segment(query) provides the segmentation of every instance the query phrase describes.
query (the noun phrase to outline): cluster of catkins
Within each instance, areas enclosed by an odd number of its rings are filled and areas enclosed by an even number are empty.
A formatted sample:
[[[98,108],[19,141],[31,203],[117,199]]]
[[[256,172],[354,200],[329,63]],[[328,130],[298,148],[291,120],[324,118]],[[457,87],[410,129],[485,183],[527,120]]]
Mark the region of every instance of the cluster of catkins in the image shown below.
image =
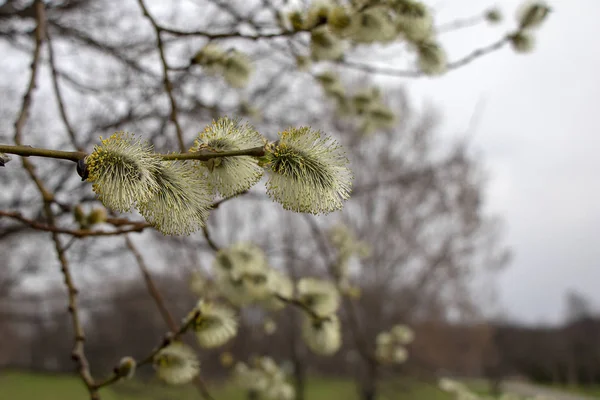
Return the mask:
[[[395,124],[397,120],[397,116],[384,102],[382,98],[381,91],[376,87],[370,87],[361,89],[352,94],[347,92],[340,80],[338,75],[332,71],[326,71],[315,76],[320,84],[326,96],[334,100],[337,108],[337,113],[342,117],[355,117],[360,124],[360,130],[365,134],[370,134],[378,130],[392,128]]]
[[[216,276],[216,283],[220,294],[226,298],[229,302],[237,306],[259,305],[269,310],[275,311],[283,308],[287,302],[295,302],[303,306],[305,311],[302,326],[302,335],[308,347],[317,354],[328,355],[335,353],[341,347],[341,329],[339,320],[336,314],[340,304],[340,296],[335,284],[326,280],[310,277],[301,278],[295,286],[291,279],[281,272],[269,266],[266,256],[260,248],[250,243],[238,243],[218,252],[213,265]]]
[[[360,294],[359,288],[352,285],[350,278],[350,262],[352,258],[362,259],[370,255],[371,249],[369,245],[365,242],[357,239],[353,231],[346,225],[339,223],[328,229],[328,239],[336,251],[336,260],[332,267],[335,280],[340,291],[344,294],[351,297],[358,297]]]
[[[521,53],[527,53],[533,50],[535,37],[533,35],[535,30],[540,27],[551,10],[549,6],[542,0],[526,2],[518,9],[516,17],[518,25],[518,30],[509,36],[510,43],[515,51]]]
[[[260,247],[248,242],[239,242],[217,252],[212,265],[213,278],[209,280],[199,270],[192,273],[189,281],[191,292],[202,296],[195,307],[182,322],[182,333],[190,330],[195,334],[198,345],[203,348],[218,348],[236,336],[238,329],[238,310],[247,306],[258,306],[272,312],[279,311],[289,304],[299,307],[303,312],[301,335],[307,347],[316,354],[325,356],[336,354],[342,345],[342,335],[341,324],[337,314],[341,304],[341,287],[332,281],[314,277],[304,277],[294,282],[285,274],[269,265],[266,255]],[[287,381],[286,373],[269,357],[254,357],[249,363],[237,362],[232,371],[237,384],[268,399],[294,399],[294,389]],[[188,383],[199,374],[200,363],[193,349],[179,340],[173,340],[163,345],[151,358],[158,377],[165,382],[172,385]],[[391,362],[400,363],[407,359],[406,345],[412,341],[414,334],[406,325],[396,325],[390,331],[379,333],[375,355],[382,364]],[[348,228],[340,224],[329,231],[329,239],[338,251],[338,260],[343,271],[352,255],[365,255],[368,251],[365,244],[357,240]],[[123,379],[133,376],[136,366],[135,359],[125,356],[116,370],[117,375]],[[231,367],[234,363],[233,356],[226,351],[221,358],[223,365]],[[265,333],[273,333],[276,328],[273,319],[265,318]]]
[[[269,266],[265,254],[259,247],[249,243],[238,243],[218,251],[213,263],[215,278],[211,283],[216,290],[211,297],[222,297],[230,306],[202,299],[182,324],[194,331],[199,345],[204,348],[220,347],[236,335],[238,327],[236,312],[231,308],[257,305],[271,311],[281,310],[288,302],[300,305],[305,312],[302,327],[302,336],[309,349],[319,355],[332,355],[341,347],[341,326],[336,314],[340,304],[340,295],[334,284],[325,280],[307,277],[299,280],[296,284],[284,274]],[[260,357],[252,360],[249,365],[239,362],[235,366],[233,371],[238,384],[250,390],[258,391],[267,398],[290,399],[294,397],[294,390],[286,381],[286,375],[269,357]],[[176,341],[158,351],[153,359],[158,378],[170,384],[181,384],[189,382],[199,373],[199,362],[193,350],[183,343]],[[190,286],[193,292],[211,293],[207,280],[197,270],[190,279]],[[135,366],[134,360],[128,357],[122,360],[119,374],[123,377],[131,376]],[[229,353],[224,353],[223,363],[229,365],[234,361]]]
[[[268,357],[256,357],[250,361],[250,365],[239,361],[234,368],[234,375],[236,383],[244,389],[258,393],[261,398],[276,400],[293,400],[295,397],[295,389],[287,380],[287,375],[283,368],[276,364],[274,360]]]
[[[397,325],[388,331],[380,332],[376,338],[376,350],[375,354],[378,361],[385,364],[390,363],[404,363],[408,358],[408,352],[405,346],[411,343],[414,339],[414,333],[407,325]]]
[[[266,170],[269,178],[266,183],[267,194],[287,210],[317,214],[331,212],[339,209],[350,194],[353,176],[348,167],[348,160],[342,148],[335,140],[307,127],[291,128],[279,133],[279,140],[270,143],[250,125],[224,117],[208,126],[199,134],[189,152],[219,153],[257,148],[264,148],[264,157],[242,156],[215,157],[207,160],[165,160],[163,156],[154,152],[150,144],[130,134],[119,132],[104,140],[84,159],[85,169],[84,177],[93,184],[92,188],[106,208],[125,213],[135,207],[148,222],[165,235],[190,234],[204,226],[216,196],[231,197],[248,190],[260,180]]]
[[[202,66],[204,72],[215,75],[222,75],[226,82],[231,86],[237,88],[241,88],[246,86],[254,69],[251,59],[244,53],[235,49],[226,50],[213,43],[209,43],[194,55],[191,61],[191,65],[198,65]]]
[[[238,323],[235,311],[229,307],[218,303],[200,299],[196,306],[183,322],[183,327],[193,331],[200,346],[204,348],[215,348],[223,345],[237,334]],[[200,368],[200,363],[194,350],[188,345],[178,340],[174,340],[160,348],[152,357],[152,363],[159,378],[166,383],[175,385],[188,383],[198,375]],[[130,357],[124,357],[115,371],[120,378],[130,378],[134,375],[136,368],[136,361]]]
[[[305,10],[296,10],[280,16],[280,23],[284,29],[295,31],[310,31],[311,35],[310,48],[312,60],[341,60],[350,45],[380,43],[387,43],[403,39],[412,46],[417,55],[419,68],[424,74],[435,75],[442,73],[446,70],[446,54],[436,40],[432,15],[428,7],[420,1],[406,0],[352,1],[348,2],[320,0],[314,0]]]

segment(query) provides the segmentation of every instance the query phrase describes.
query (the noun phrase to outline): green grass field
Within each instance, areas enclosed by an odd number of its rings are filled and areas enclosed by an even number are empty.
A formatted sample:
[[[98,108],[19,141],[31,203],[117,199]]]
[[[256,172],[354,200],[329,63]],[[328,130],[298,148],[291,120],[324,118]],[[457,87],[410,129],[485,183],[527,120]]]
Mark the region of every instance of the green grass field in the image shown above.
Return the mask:
[[[77,377],[73,376],[38,374],[18,372],[0,372],[0,399],[13,400],[84,400],[88,398],[86,390]],[[177,387],[169,387],[158,384],[147,384],[139,382],[124,382],[101,390],[102,400],[190,400],[199,398],[196,390],[191,386]],[[433,385],[421,383],[394,382],[382,385],[380,398],[387,400],[452,400],[449,395],[439,390]],[[358,398],[355,384],[349,380],[319,379],[312,379],[308,381],[306,397],[309,400],[352,400]],[[246,398],[245,392],[231,385],[212,386],[211,393],[217,400],[241,400]]]
[[[600,398],[600,385],[586,386],[579,386],[577,387],[561,385],[550,385],[549,387],[565,392],[568,392],[576,394],[581,394],[596,398]]]

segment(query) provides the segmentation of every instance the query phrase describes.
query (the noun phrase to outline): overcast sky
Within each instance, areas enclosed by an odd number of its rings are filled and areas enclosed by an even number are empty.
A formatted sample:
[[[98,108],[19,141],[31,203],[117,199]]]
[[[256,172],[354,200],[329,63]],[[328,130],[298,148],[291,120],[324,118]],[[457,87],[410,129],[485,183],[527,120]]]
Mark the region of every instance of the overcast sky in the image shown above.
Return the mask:
[[[537,33],[536,49],[531,55],[518,55],[507,48],[439,79],[418,81],[409,86],[417,97],[430,100],[443,109],[448,133],[464,132],[479,102],[480,114],[474,135],[475,147],[483,156],[490,179],[488,189],[488,208],[505,216],[507,228],[506,237],[515,254],[514,261],[499,279],[501,308],[514,317],[531,322],[554,322],[564,315],[564,291],[573,288],[590,297],[596,305],[600,305],[600,153],[599,114],[600,110],[600,55],[598,48],[600,0],[556,0],[548,2],[554,10],[547,22]],[[449,46],[451,59],[457,58],[472,48],[490,43],[514,24],[514,11],[520,1],[505,0],[497,3],[505,13],[506,23],[496,29],[485,26],[444,36]],[[485,6],[486,2],[475,0],[436,0],[440,22],[458,14],[468,16]]]
[[[600,33],[600,0],[556,0],[548,2],[554,10],[547,22],[536,34],[537,42],[535,51],[528,55],[517,55],[508,47],[438,79],[425,79],[410,82],[409,90],[415,98],[432,102],[444,111],[445,131],[449,134],[464,132],[479,104],[480,115],[474,130],[474,148],[480,152],[490,177],[487,200],[489,209],[503,216],[506,223],[506,238],[515,255],[513,262],[499,279],[500,303],[507,314],[528,322],[553,322],[561,318],[564,311],[563,299],[566,290],[575,289],[588,296],[600,307],[600,180],[597,174],[600,168],[600,138],[597,130],[600,99],[600,56],[597,37]],[[506,22],[498,27],[484,26],[444,35],[451,59],[456,59],[473,49],[493,42],[514,25],[514,12],[521,0],[498,0],[498,4],[505,15]],[[460,15],[470,17],[494,3],[486,0],[430,0],[438,12],[437,21],[442,23]]]

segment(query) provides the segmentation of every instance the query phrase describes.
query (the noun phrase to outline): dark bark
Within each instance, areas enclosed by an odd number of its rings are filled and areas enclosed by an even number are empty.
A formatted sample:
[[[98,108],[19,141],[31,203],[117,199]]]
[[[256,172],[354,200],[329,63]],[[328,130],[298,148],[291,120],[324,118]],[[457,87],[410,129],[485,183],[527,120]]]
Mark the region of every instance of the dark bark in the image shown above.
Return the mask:
[[[361,386],[360,393],[361,400],[375,400],[377,397],[377,384],[378,370],[377,365],[374,361],[369,361],[366,365],[366,369],[364,378]]]

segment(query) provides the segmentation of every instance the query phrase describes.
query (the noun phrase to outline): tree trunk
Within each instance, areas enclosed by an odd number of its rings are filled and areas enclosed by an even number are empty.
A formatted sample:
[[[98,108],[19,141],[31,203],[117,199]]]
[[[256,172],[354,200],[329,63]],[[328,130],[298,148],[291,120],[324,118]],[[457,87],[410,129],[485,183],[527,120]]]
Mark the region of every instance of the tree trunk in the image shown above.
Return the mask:
[[[294,384],[296,393],[295,400],[304,400],[305,396],[306,376],[304,366],[302,362],[296,362],[300,360],[295,360],[294,365]]]
[[[377,378],[378,372],[376,363],[372,361],[367,362],[367,367],[364,379],[361,388],[361,400],[375,400],[377,396]]]
[[[295,400],[304,400],[305,396],[306,376],[306,370],[300,346],[301,346],[299,335],[297,333],[294,328],[298,323],[298,319],[296,314],[293,309],[289,314],[291,327],[290,336],[290,346],[291,360],[293,364],[293,378],[295,390]]]

